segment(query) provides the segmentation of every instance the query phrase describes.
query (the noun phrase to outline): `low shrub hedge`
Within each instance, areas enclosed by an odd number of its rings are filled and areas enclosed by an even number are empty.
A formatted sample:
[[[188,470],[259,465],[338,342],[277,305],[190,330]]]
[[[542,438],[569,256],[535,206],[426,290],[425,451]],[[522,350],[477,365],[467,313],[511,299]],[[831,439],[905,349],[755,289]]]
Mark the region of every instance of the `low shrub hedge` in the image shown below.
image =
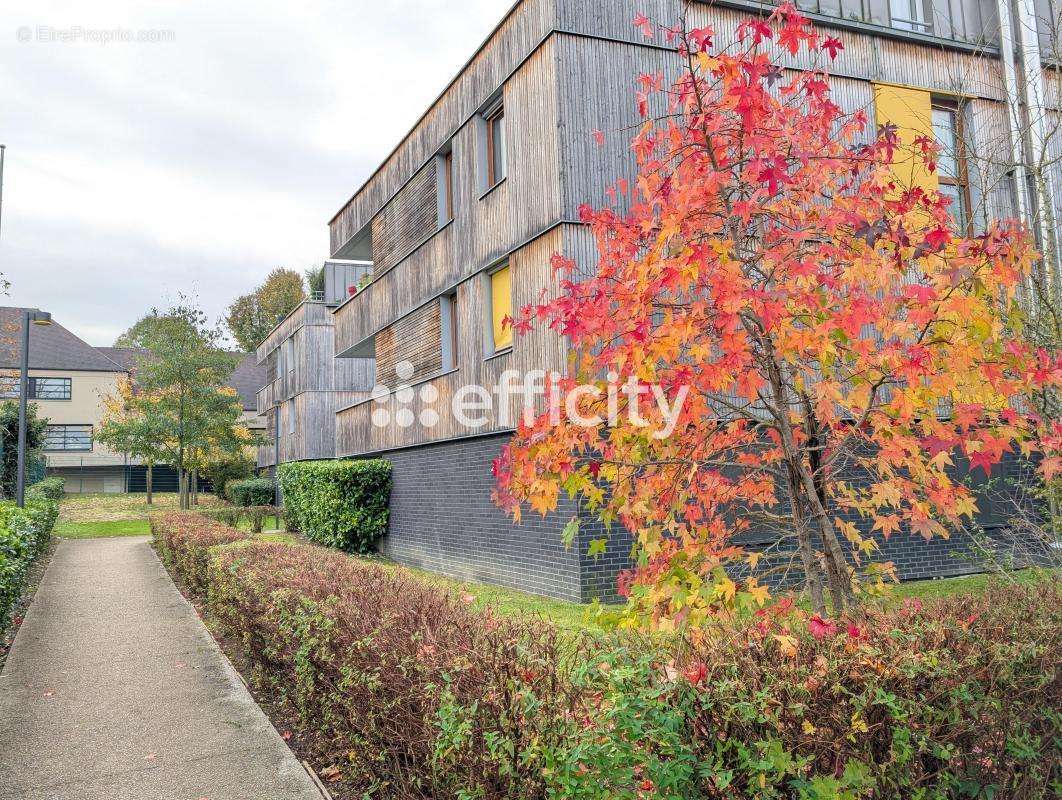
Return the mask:
[[[48,547],[58,514],[58,504],[51,500],[40,500],[28,499],[24,508],[20,509],[12,502],[0,502],[0,629],[7,625],[13,605],[19,600],[24,588],[26,575],[31,564]]]
[[[202,548],[240,538],[217,531],[209,535],[169,537],[172,547],[189,551],[171,562],[250,665],[254,680],[297,719],[301,741],[352,797],[497,798],[844,800],[1056,797],[1061,786],[1062,688],[1058,671],[1062,649],[1062,593],[1056,583],[1031,587],[999,587],[981,595],[891,611],[873,611],[857,623],[843,625],[770,612],[680,644],[625,635],[561,637],[542,620],[499,619],[399,570],[368,564],[319,547],[256,542],[216,549],[204,560]]]
[[[225,493],[228,500],[238,506],[246,507],[271,505],[275,498],[275,489],[273,481],[267,478],[253,478],[244,480],[230,481],[225,485]]]
[[[59,501],[63,499],[65,494],[65,483],[63,479],[59,477],[47,477],[31,485],[26,491],[26,498],[33,499]]]
[[[386,532],[389,519],[389,501],[392,481],[390,463],[383,460],[362,460],[358,461],[332,461],[296,462],[280,465],[279,477],[286,511],[295,529],[306,535],[311,541],[353,553],[368,553]]]
[[[199,511],[204,516],[234,528],[238,526],[243,519],[247,521],[251,532],[256,533],[262,532],[266,518],[271,517],[283,518],[283,511],[272,505],[251,506],[245,507],[233,505]]]
[[[207,568],[211,548],[245,540],[248,535],[201,514],[172,512],[150,516],[149,521],[156,548],[163,562],[194,596],[206,591]]]

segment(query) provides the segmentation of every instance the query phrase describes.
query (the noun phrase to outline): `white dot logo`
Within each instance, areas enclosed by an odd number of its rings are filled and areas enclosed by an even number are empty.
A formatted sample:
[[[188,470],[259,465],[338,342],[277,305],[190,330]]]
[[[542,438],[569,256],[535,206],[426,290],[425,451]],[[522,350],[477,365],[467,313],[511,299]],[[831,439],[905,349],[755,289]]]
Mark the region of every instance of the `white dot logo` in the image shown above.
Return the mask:
[[[409,428],[419,420],[422,426],[430,428],[438,424],[441,418],[435,408],[425,407],[417,414],[410,407],[419,396],[421,406],[430,406],[438,400],[439,393],[435,386],[426,383],[417,390],[408,383],[415,376],[415,367],[409,360],[403,360],[396,365],[395,371],[396,377],[402,382],[392,391],[387,385],[379,384],[373,387],[371,398],[376,406],[371,414],[372,422],[376,427],[387,427],[393,423],[402,428]],[[397,409],[392,412],[391,407],[396,405]]]

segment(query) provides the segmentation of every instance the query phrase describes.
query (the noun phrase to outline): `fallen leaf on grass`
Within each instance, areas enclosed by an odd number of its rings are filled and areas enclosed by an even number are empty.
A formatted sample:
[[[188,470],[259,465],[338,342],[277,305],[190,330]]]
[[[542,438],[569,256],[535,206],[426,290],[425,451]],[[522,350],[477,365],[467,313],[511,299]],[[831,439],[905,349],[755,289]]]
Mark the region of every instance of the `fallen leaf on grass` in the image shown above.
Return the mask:
[[[331,765],[321,770],[320,776],[326,780],[335,781],[341,777],[341,771],[336,765]]]
[[[287,741],[291,739],[292,735],[291,731],[285,731],[281,733],[281,738],[285,741]]]

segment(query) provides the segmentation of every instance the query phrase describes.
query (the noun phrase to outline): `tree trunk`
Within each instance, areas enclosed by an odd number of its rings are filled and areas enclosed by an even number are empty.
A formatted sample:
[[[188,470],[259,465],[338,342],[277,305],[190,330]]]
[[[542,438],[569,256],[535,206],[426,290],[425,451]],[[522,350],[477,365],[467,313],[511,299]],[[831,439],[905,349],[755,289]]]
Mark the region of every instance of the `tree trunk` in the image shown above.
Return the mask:
[[[811,538],[811,532],[805,512],[805,502],[799,479],[792,464],[787,464],[787,469],[793,516],[797,531],[798,552],[801,558],[805,576],[805,583],[810,593],[813,610],[820,615],[826,613],[823,584],[821,572]]]
[[[178,467],[179,508],[182,510],[188,510],[187,497],[187,476],[185,470],[182,468]]]
[[[150,461],[146,467],[146,501],[148,505],[151,505],[153,501],[153,465]]]
[[[799,477],[808,499],[813,518],[816,519],[823,544],[826,563],[827,576],[834,615],[841,616],[844,612],[848,601],[851,597],[851,588],[846,561],[832,522],[819,494],[814,478],[806,464],[800,462],[798,466]]]

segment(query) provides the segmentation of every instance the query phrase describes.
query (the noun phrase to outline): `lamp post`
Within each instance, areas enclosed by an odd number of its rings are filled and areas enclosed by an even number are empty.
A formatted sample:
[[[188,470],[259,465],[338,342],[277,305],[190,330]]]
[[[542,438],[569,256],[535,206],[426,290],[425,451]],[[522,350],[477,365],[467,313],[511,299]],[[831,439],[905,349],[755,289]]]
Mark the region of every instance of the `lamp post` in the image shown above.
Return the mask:
[[[36,310],[26,309],[23,313],[23,319],[19,405],[16,505],[23,508],[25,497],[25,482],[27,422],[26,418],[27,408],[29,359],[30,325],[51,325],[51,313]]]

